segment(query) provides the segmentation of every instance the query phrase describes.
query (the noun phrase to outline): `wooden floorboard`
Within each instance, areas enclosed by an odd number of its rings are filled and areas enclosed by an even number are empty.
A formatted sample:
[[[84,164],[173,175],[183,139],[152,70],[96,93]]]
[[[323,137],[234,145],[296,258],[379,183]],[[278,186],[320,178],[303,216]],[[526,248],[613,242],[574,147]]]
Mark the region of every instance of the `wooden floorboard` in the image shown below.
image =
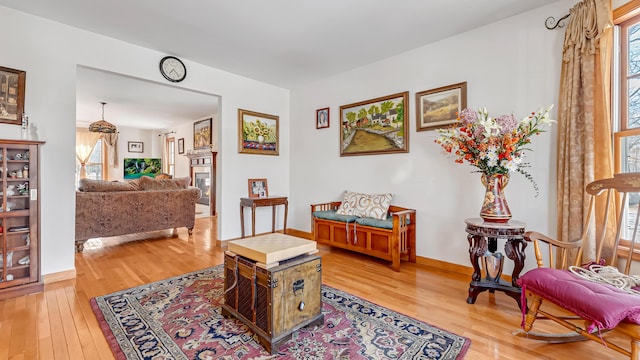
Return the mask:
[[[43,293],[0,301],[0,359],[110,359],[114,358],[90,306],[90,298],[213,266],[223,263],[223,250],[215,246],[216,223],[210,218],[197,218],[193,236],[188,236],[186,229],[179,229],[177,237],[172,237],[171,231],[89,240],[83,253],[76,254],[76,278],[47,284]],[[424,265],[403,263],[400,272],[393,272],[386,262],[350,252],[320,246],[323,268],[323,283],[361,297],[378,304],[471,339],[472,343],[465,359],[545,359],[556,360],[589,358],[608,359],[627,358],[594,342],[580,342],[565,344],[552,344],[516,337],[511,333],[520,328],[521,314],[516,302],[501,292],[479,294],[476,303],[471,305],[466,303],[470,277],[436,269]],[[564,329],[550,324],[535,324],[542,329],[564,332]],[[462,238],[458,247],[452,247],[452,251],[467,252],[466,243]],[[623,336],[613,335],[626,347],[628,342]]]

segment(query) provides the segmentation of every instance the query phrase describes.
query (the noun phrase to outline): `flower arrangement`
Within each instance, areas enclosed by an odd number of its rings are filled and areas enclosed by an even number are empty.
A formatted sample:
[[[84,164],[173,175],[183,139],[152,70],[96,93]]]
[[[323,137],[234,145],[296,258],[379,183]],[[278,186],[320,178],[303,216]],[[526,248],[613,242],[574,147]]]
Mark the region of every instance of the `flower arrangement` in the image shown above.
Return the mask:
[[[530,150],[526,146],[531,143],[531,136],[545,132],[544,127],[549,126],[554,121],[549,119],[549,113],[553,106],[553,104],[545,109],[541,109],[517,122],[514,115],[503,115],[496,118],[490,117],[486,108],[480,108],[477,112],[470,109],[464,109],[459,115],[457,123],[452,127],[438,130],[439,136],[435,141],[448,153],[456,155],[455,162],[460,163],[466,162],[478,168],[478,172],[488,176],[499,174],[507,175],[511,172],[519,172],[532,182],[537,197],[539,189],[532,176],[522,168],[530,165],[523,161],[525,151]]]

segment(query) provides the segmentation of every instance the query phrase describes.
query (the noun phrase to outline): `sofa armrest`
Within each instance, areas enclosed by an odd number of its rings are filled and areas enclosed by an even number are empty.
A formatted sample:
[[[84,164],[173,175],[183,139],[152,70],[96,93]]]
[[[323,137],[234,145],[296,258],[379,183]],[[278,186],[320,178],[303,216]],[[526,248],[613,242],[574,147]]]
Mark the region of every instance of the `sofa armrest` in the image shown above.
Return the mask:
[[[342,202],[339,201],[335,202],[331,202],[315,204],[311,204],[311,214],[315,211],[320,211],[337,210],[341,204],[341,203]]]

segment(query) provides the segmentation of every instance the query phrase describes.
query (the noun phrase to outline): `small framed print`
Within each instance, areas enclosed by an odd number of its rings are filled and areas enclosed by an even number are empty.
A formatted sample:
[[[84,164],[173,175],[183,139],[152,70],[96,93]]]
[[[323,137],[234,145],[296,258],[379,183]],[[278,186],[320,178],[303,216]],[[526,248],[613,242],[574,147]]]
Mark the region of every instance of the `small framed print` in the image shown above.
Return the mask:
[[[263,198],[268,197],[268,188],[267,179],[248,179],[248,188],[249,198]]]
[[[128,144],[128,151],[132,153],[142,153],[144,152],[143,147],[143,142],[137,142],[129,141]]]
[[[319,129],[325,128],[329,128],[330,124],[329,109],[329,107],[316,110],[316,128]]]
[[[467,82],[459,83],[416,93],[416,131],[423,131],[432,130],[449,126],[456,123],[458,114],[466,107],[467,97]]]
[[[0,123],[6,123],[10,124],[21,125],[25,99],[25,85],[26,73],[25,71],[8,68],[0,66]]]
[[[179,138],[178,141],[178,154],[184,154],[184,138]]]

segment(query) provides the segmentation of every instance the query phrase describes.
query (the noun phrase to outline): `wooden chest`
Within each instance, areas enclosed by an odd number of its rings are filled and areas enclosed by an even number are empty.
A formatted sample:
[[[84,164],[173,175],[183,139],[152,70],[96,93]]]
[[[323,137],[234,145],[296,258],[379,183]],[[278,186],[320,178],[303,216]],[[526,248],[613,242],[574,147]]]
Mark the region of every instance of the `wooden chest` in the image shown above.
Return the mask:
[[[226,316],[232,315],[242,321],[257,335],[260,342],[270,354],[275,354],[279,346],[290,338],[293,332],[307,325],[319,325],[323,323],[321,296],[321,258],[316,255],[302,255],[278,262],[279,264],[268,269],[258,265],[256,261],[237,255],[228,251],[225,255],[225,293],[222,314]]]

